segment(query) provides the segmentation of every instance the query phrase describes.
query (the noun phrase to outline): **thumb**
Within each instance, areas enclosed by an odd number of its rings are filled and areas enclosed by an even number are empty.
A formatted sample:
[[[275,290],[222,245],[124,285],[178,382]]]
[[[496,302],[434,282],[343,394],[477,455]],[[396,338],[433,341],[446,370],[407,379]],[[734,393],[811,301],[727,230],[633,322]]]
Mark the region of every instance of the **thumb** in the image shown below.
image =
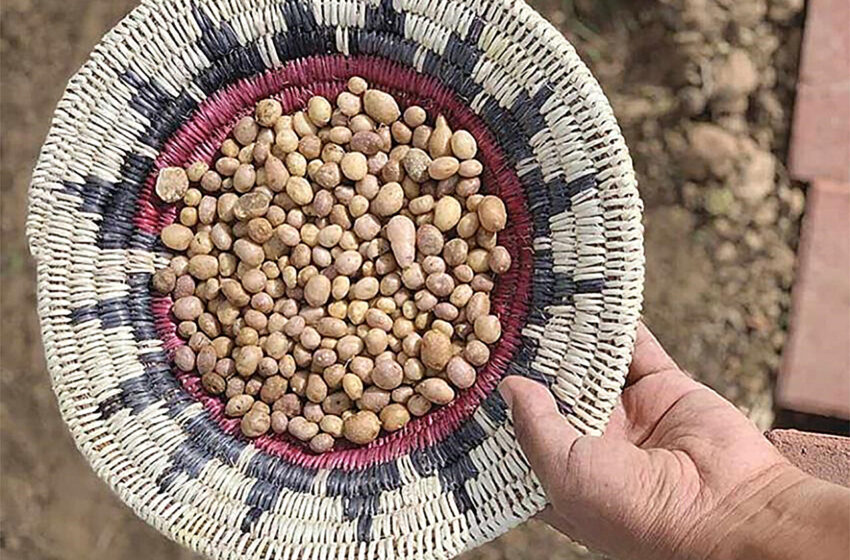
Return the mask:
[[[580,435],[559,412],[554,398],[547,388],[536,381],[516,376],[509,376],[499,384],[499,391],[511,410],[516,437],[532,468],[547,490],[556,479],[566,463],[571,447]]]

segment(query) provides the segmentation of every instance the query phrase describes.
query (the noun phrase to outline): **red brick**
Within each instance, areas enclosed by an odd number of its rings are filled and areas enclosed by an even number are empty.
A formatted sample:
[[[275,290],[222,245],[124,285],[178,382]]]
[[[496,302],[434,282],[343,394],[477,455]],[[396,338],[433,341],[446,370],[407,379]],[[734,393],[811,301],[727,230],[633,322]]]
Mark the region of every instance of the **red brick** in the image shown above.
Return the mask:
[[[830,178],[850,184],[850,3],[846,0],[809,0],[807,15],[789,157],[791,175],[798,179],[810,181],[819,178]]]
[[[792,176],[799,180],[810,181],[819,178],[828,178],[850,184],[850,81],[840,87],[812,86],[802,83],[798,83],[797,100],[792,131],[792,144],[789,156],[789,165]]]
[[[765,434],[767,439],[793,464],[805,472],[823,480],[850,487],[850,438],[801,432],[796,430],[773,430]]]
[[[800,81],[812,86],[831,85],[847,81],[850,77],[850,3],[845,0],[809,0],[801,56]]]
[[[802,412],[850,419],[850,185],[817,180],[809,190],[806,213],[804,217],[801,235],[797,276],[793,294],[790,336],[784,352],[777,390],[777,402],[781,407]]]

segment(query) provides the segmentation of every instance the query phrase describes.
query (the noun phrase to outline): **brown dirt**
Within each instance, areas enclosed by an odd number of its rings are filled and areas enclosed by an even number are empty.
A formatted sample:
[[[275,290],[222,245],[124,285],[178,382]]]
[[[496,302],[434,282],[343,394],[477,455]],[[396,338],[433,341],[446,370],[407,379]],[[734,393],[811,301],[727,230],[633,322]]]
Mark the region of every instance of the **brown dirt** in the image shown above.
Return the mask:
[[[787,179],[784,163],[800,36],[802,0],[542,0],[532,3],[565,32],[598,77],[614,106],[635,161],[646,206],[647,281],[646,320],[680,363],[746,410],[762,427],[771,424],[772,382],[784,339],[798,225],[804,193]],[[65,82],[79,66],[99,37],[136,3],[129,0],[5,0],[0,17],[2,153],[0,227],[0,306],[4,320],[0,325],[0,416],[2,469],[0,527],[0,553],[7,559],[194,558],[140,521],[96,478],[76,450],[60,419],[42,357],[35,306],[34,271],[24,240],[26,193],[31,169]],[[591,557],[539,522],[532,522],[466,555],[467,560],[538,558],[566,559]]]

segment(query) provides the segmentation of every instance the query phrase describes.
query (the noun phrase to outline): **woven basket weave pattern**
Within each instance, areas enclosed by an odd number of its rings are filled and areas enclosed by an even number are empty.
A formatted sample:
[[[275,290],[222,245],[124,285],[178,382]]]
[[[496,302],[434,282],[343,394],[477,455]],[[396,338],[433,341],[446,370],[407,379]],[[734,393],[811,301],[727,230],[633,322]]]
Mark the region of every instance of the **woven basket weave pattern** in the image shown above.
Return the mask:
[[[568,419],[584,433],[601,433],[621,391],[633,344],[643,279],[641,206],[628,153],[609,106],[592,76],[560,34],[521,1],[368,0],[176,0],[143,3],[105,37],[63,95],[33,177],[27,231],[38,266],[39,310],[48,365],[62,413],[78,445],[95,470],[144,519],[175,540],[214,558],[447,558],[498,535],[543,508],[545,496],[516,443],[506,406],[493,388],[505,374],[525,375],[548,385]],[[475,386],[453,403],[362,449],[348,449],[317,457],[280,438],[241,439],[234,421],[223,417],[221,401],[204,395],[195,377],[171,371],[169,356],[178,343],[166,298],[152,296],[148,287],[153,270],[169,261],[156,236],[175,216],[175,208],[160,205],[150,193],[158,168],[210,158],[233,122],[262,97],[275,95],[289,111],[302,107],[311,94],[335,95],[355,73],[393,94],[404,104],[415,102],[476,134],[485,166],[484,186],[506,199],[511,224],[503,237],[516,265],[498,286],[493,303],[505,326],[505,336]]]

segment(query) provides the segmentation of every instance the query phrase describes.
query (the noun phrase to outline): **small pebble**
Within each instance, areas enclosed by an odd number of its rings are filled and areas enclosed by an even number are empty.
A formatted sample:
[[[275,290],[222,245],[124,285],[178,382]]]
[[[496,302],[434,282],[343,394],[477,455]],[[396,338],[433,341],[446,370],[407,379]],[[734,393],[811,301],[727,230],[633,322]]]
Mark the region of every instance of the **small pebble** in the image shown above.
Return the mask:
[[[164,202],[169,203],[175,203],[182,199],[189,187],[189,180],[186,171],[180,167],[167,167],[159,171],[155,185],[155,190],[160,199]]]

